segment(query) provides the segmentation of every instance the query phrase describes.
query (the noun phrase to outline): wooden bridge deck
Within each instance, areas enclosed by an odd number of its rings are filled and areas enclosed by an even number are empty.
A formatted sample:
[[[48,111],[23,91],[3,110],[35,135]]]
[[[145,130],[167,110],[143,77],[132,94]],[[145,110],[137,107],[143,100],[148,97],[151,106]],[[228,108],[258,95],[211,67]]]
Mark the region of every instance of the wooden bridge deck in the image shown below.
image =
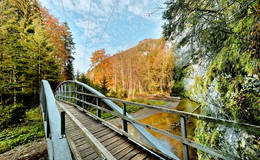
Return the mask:
[[[156,156],[145,150],[139,146],[135,144],[126,137],[119,134],[113,130],[104,125],[99,121],[87,115],[75,107],[62,102],[57,101],[58,106],[63,109],[66,113],[65,125],[65,129],[69,145],[76,160],[77,159],[87,160],[96,159],[100,159],[100,158],[94,148],[89,141],[87,135],[82,131],[87,130],[93,136],[97,143],[101,143],[102,146],[117,159],[123,159],[127,160],[131,159],[135,160],[152,159],[158,159]],[[72,117],[76,118],[80,124],[74,123],[75,119],[72,120]],[[69,111],[71,115],[67,115]]]

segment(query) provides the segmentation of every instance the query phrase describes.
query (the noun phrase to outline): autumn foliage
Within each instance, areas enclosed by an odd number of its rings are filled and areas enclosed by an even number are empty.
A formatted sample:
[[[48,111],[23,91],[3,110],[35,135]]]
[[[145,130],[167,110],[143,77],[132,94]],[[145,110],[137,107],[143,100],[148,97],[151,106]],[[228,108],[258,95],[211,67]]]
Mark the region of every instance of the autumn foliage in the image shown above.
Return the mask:
[[[169,93],[172,83],[172,77],[173,73],[174,61],[171,48],[167,47],[165,40],[161,39],[145,39],[136,46],[125,51],[120,52],[112,56],[106,54],[105,50],[103,49],[93,52],[91,60],[92,64],[92,69],[87,73],[87,77],[95,83],[101,85],[105,78],[106,79],[108,88],[112,91],[115,91],[117,94],[126,95],[129,97],[133,97],[137,94],[142,94],[146,93],[150,94],[155,93]]]

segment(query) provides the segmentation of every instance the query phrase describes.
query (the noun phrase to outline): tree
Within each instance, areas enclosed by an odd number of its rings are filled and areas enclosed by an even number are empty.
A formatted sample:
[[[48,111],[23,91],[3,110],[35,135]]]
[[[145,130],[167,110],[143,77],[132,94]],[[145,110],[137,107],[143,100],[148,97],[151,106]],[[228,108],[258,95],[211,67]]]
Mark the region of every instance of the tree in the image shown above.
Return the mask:
[[[64,63],[60,63],[66,61],[68,65],[72,60],[73,47],[72,38],[66,27],[62,25],[45,10],[41,8],[37,1],[33,0],[25,0],[21,1],[13,0],[6,0],[4,1],[0,1],[0,67],[0,104],[9,105],[9,104],[22,103],[26,106],[32,106],[38,103],[38,97],[40,86],[40,81],[44,79],[48,80],[53,85],[57,85],[60,80],[61,71],[64,67]],[[67,35],[66,42],[68,44],[65,51],[65,40],[64,35]],[[69,64],[67,71],[71,71]]]
[[[172,54],[172,50],[166,49],[164,44],[166,43],[164,39],[154,40],[150,39],[146,39],[138,44],[138,45],[125,51],[122,51],[112,56],[106,55],[104,50],[99,50],[94,52],[92,58],[92,64],[93,68],[87,74],[90,79],[96,84],[103,85],[104,83],[104,76],[107,83],[106,88],[115,90],[119,95],[126,94],[130,97],[134,97],[136,93],[140,92],[140,94],[144,92],[149,93],[161,92],[165,93],[170,91],[171,86],[172,82],[172,71],[174,62]],[[120,92],[123,94],[118,93]]]
[[[249,26],[245,24],[241,24],[240,21],[252,15],[257,15],[257,9],[255,5],[259,0],[254,0],[250,1],[246,0],[209,0],[168,0],[166,3],[167,6],[162,18],[166,20],[163,26],[163,34],[167,40],[173,40],[177,37],[181,37],[181,40],[176,41],[175,47],[179,47],[184,46],[190,43],[191,50],[194,52],[193,56],[197,54],[205,56],[215,56],[227,43],[230,44],[231,42],[225,41],[231,36],[239,38],[239,43],[244,45],[245,49],[249,46],[251,42],[246,37],[245,30],[252,30],[256,25]],[[241,26],[241,30],[233,30],[237,25]]]
[[[99,63],[100,62],[105,59],[109,57],[105,54],[105,52],[106,54],[105,49],[99,49],[101,50],[96,50],[96,51],[92,53],[91,62],[91,66],[94,67],[98,65]]]
[[[65,43],[65,47],[66,53],[68,56],[66,60],[64,68],[65,68],[64,71],[64,80],[72,80],[74,78],[73,71],[73,62],[74,58],[73,55],[75,52],[74,53],[75,47],[75,43],[73,41],[72,35],[70,31],[69,33],[69,28],[66,22],[64,24],[67,29],[68,33],[69,34],[64,34]]]
[[[102,81],[101,87],[101,91],[105,96],[109,91],[107,88],[107,81],[105,75]]]

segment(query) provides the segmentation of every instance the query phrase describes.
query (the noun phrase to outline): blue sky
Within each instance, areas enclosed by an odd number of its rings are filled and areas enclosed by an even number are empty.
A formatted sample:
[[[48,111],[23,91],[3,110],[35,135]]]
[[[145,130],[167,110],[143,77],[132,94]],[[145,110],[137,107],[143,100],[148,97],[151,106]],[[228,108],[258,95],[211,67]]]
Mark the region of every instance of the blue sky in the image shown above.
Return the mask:
[[[146,38],[160,38],[162,35],[162,27],[163,22],[161,18],[163,9],[163,0],[39,0],[42,6],[48,9],[50,13],[62,22],[67,21],[73,35],[76,50],[74,65],[75,71],[86,72],[90,67],[90,58],[93,52],[98,49],[104,48],[108,54],[112,55],[119,51],[125,50],[134,46],[140,41]]]

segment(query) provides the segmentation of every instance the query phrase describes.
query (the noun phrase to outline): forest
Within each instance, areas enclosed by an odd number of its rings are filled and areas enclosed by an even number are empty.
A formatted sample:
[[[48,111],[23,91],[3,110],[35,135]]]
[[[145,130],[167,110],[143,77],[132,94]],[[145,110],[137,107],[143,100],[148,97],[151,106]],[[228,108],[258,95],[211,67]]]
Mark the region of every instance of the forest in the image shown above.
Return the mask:
[[[173,77],[174,59],[171,46],[163,39],[146,39],[142,41],[137,45],[131,48],[124,51],[119,52],[111,56],[106,53],[105,49],[97,50],[92,53],[91,62],[91,68],[86,75],[93,83],[105,86],[110,90],[108,95],[110,96],[122,98],[132,98],[137,95],[152,94],[169,94],[173,85]]]
[[[74,51],[74,44],[71,32],[66,22],[62,23],[50,14],[46,8],[42,8],[36,0],[1,0],[0,3],[0,153],[1,153],[17,145],[27,143],[44,136],[41,119],[41,115],[39,107],[39,93],[41,80],[46,78],[54,88],[60,82],[67,79],[73,79],[73,66],[72,66]]]
[[[75,54],[75,45],[72,34],[67,22],[61,22],[51,14],[47,9],[42,7],[37,0],[0,0],[0,154],[22,144],[26,144],[44,137],[44,133],[39,104],[39,92],[42,79],[48,80],[53,90],[62,81],[70,79],[76,79],[98,90],[107,96],[131,100],[136,97],[157,94],[185,97],[200,104],[201,114],[212,117],[243,123],[248,123],[252,125],[259,125],[260,121],[260,10],[260,0],[165,0],[162,18],[164,22],[162,29],[162,37],[158,39],[145,39],[129,49],[115,53],[107,53],[105,48],[98,49],[92,52],[90,69],[81,74],[74,74],[73,63]],[[231,154],[242,159],[260,159],[260,136],[238,128],[229,128],[222,125],[198,120],[196,123],[193,140],[205,146],[211,147],[219,151]],[[196,149],[196,156],[201,160],[213,160],[218,158]],[[156,105],[165,105],[155,101],[142,100],[137,102]],[[129,105],[130,114],[140,109]]]

